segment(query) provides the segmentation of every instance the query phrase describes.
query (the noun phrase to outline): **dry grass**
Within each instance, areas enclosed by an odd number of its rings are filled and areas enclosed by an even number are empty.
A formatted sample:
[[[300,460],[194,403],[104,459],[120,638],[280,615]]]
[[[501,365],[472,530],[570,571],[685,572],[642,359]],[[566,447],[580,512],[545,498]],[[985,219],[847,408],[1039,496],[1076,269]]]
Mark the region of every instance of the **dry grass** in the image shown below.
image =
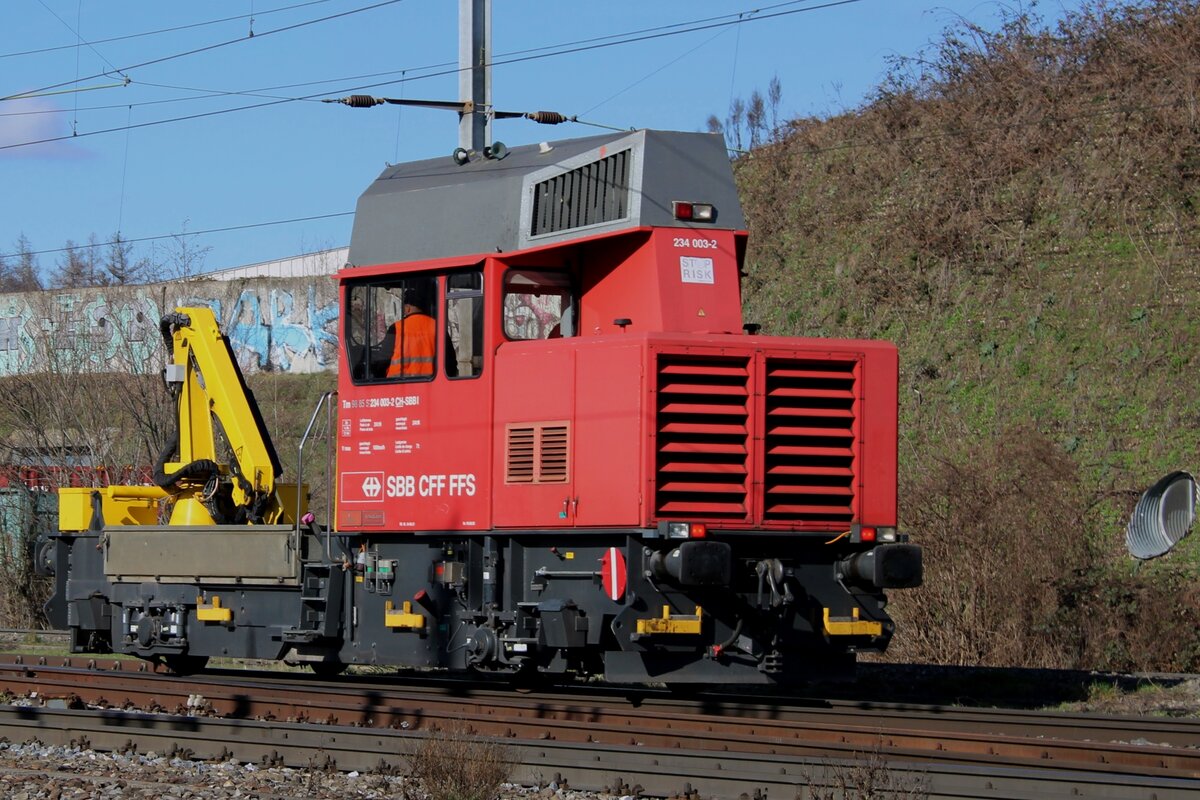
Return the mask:
[[[1019,276],[1040,258],[1084,246],[1093,232],[1121,232],[1150,245],[1180,243],[1194,228],[1200,167],[1200,71],[1196,67],[1200,9],[1189,0],[1157,0],[1138,4],[1087,4],[1054,31],[1043,29],[1029,12],[1010,12],[998,32],[962,23],[920,56],[899,59],[869,105],[833,119],[798,119],[776,132],[777,141],[738,162],[752,227],[750,287],[755,302],[771,302],[756,293],[799,262],[823,270],[833,266],[871,303],[952,305],[964,280]],[[1160,264],[1167,276],[1187,264],[1182,251]]]
[[[975,665],[1065,667],[1075,665],[1076,636],[1069,634],[1073,620],[1060,620],[1061,584],[1091,567],[1092,555],[1080,532],[1087,502],[1074,463],[1046,438],[1027,428],[1007,431],[991,445],[980,445],[907,474],[903,493],[910,508],[909,524],[921,533],[927,567],[924,585],[911,593],[897,593],[893,604],[904,634],[897,638],[895,657],[914,661]]]
[[[494,800],[511,774],[514,759],[509,747],[496,740],[480,736],[464,725],[455,724],[434,731],[421,741],[410,759],[410,776],[418,787],[413,800]]]
[[[1055,710],[1066,712],[1075,712],[1148,716],[1193,717],[1200,716],[1200,681],[1195,678],[1172,685],[1163,685],[1148,679],[1140,681],[1131,689],[1125,689],[1112,683],[1097,682],[1090,687],[1087,700],[1064,704]]]
[[[877,744],[870,752],[856,754],[857,758],[853,761],[824,763],[820,770],[807,775],[796,796],[796,800],[924,800],[929,797],[928,781],[922,776],[899,772],[891,768],[883,754],[881,744]]]
[[[946,455],[905,475],[903,488],[910,525],[921,533],[927,568],[923,587],[895,595],[892,609],[902,629],[889,656],[901,660],[962,665],[1193,672],[1200,668],[1200,590],[1190,566],[1167,562],[1135,570],[1120,552],[1099,547],[1085,532],[1098,526],[1093,498],[1081,481],[1079,468],[1055,443],[1031,428],[1006,429],[996,440]]]

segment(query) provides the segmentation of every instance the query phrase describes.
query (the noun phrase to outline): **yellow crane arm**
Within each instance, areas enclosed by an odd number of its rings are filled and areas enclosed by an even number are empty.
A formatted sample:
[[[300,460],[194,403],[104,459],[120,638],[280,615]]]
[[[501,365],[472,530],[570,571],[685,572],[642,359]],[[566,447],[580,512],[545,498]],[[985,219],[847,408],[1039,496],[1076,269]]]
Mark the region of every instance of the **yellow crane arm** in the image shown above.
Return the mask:
[[[165,375],[169,387],[178,399],[178,439],[174,446],[167,446],[157,477],[161,486],[191,487],[197,501],[207,506],[207,515],[217,522],[275,522],[282,512],[275,485],[283,470],[252,394],[249,390],[226,337],[222,334],[212,311],[206,307],[181,307],[163,317],[161,328],[170,355]],[[233,519],[220,519],[213,513],[212,502],[224,479],[228,478]],[[181,511],[179,502],[171,523],[209,523],[203,511],[185,503]],[[218,448],[218,431],[222,433],[233,456],[228,464],[221,463]],[[178,461],[169,461],[169,452],[178,452]]]

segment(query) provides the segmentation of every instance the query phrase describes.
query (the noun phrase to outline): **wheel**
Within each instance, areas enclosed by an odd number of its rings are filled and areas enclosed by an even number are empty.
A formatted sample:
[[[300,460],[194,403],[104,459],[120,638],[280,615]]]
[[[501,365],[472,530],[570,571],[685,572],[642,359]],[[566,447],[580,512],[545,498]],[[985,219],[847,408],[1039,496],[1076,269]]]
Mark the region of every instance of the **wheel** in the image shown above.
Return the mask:
[[[310,662],[310,666],[315,675],[324,678],[333,678],[343,673],[347,667],[346,663],[336,660],[330,660],[318,662]]]
[[[41,577],[51,577],[55,576],[56,564],[57,546],[56,542],[47,539],[38,541],[36,545],[34,562],[36,574]]]
[[[206,656],[185,654],[181,655],[162,656],[161,661],[173,674],[184,676],[193,674],[203,671],[207,665],[210,657]]]

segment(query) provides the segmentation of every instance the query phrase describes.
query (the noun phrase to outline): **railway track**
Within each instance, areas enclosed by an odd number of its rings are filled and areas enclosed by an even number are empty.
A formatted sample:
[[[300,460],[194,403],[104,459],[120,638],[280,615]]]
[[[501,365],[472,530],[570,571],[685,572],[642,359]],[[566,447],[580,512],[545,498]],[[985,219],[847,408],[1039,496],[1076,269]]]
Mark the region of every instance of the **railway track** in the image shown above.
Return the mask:
[[[886,765],[887,774],[920,783],[928,797],[1044,797],[1055,796],[1184,797],[1200,792],[1200,720],[1104,716],[816,701],[809,705],[713,694],[683,699],[664,694],[587,689],[531,694],[462,684],[399,686],[365,678],[331,684],[295,675],[224,673],[185,678],[137,671],[137,662],[44,658],[0,665],[0,686],[14,698],[34,698],[39,705],[5,709],[9,738],[74,734],[103,749],[124,747],[131,732],[153,741],[157,751],[171,746],[208,758],[226,755],[235,744],[245,760],[278,758],[300,767],[322,756],[344,769],[368,769],[403,760],[414,739],[453,721],[483,735],[502,738],[520,752],[519,778],[531,782],[557,774],[581,789],[640,785],[648,794],[677,795],[692,789],[705,796],[734,797],[756,790],[794,793],[807,782],[836,781],[869,762]],[[1098,794],[1102,786],[1122,787],[1116,795]]]

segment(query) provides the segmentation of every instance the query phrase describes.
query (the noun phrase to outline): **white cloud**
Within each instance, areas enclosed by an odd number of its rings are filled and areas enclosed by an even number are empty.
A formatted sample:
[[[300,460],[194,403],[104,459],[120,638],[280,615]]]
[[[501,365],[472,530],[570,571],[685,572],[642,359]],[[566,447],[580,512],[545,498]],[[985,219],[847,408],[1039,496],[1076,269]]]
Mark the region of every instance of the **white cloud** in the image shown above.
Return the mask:
[[[52,99],[36,97],[32,98],[0,101],[0,149],[0,157],[28,157],[62,159],[80,157],[86,153],[78,145],[68,140],[15,147],[30,142],[37,142],[69,135],[70,131],[67,113],[62,112]]]

